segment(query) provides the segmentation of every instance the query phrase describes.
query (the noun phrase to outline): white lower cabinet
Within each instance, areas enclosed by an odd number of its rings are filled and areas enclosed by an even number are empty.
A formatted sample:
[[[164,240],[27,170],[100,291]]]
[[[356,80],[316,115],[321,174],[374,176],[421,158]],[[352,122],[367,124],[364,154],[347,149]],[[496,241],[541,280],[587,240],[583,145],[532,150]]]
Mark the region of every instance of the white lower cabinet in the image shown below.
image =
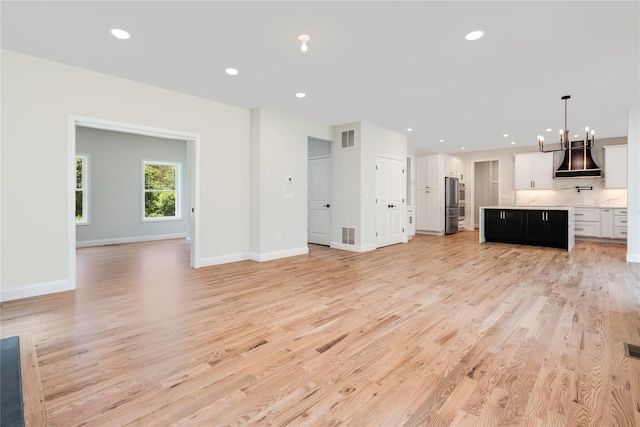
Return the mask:
[[[619,239],[627,239],[627,209],[621,209],[617,208],[619,209],[614,209],[614,238]]]
[[[576,236],[590,237],[594,237],[598,238],[601,237],[601,225],[600,208],[574,208],[574,228]]]
[[[615,233],[614,228],[615,228],[614,213],[614,209],[610,208],[602,208],[601,211],[601,237],[606,238],[614,238]]]
[[[627,210],[622,208],[574,208],[574,226],[575,236],[580,237],[614,239],[627,239]]]
[[[443,194],[442,190],[418,190],[416,204],[416,231],[422,231],[435,232],[440,233],[444,232]]]

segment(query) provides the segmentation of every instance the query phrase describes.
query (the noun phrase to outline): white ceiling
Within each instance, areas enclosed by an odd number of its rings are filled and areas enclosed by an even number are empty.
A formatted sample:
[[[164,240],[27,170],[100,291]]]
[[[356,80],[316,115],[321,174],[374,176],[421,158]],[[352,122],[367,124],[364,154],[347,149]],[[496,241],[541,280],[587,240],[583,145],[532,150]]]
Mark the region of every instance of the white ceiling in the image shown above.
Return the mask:
[[[1,1],[2,47],[28,54],[245,108],[266,107],[309,117],[325,123],[339,124],[362,120],[409,135],[409,145],[426,151],[453,152],[500,148],[534,145],[540,132],[556,143],[558,130],[565,123],[561,95],[570,94],[568,123],[571,131],[581,135],[586,124],[595,129],[599,138],[626,135],[626,109],[640,105],[640,3],[636,1],[437,2],[433,1],[385,2],[309,2],[127,1],[21,2]],[[108,31],[120,27],[133,35],[129,41],[116,40]],[[464,41],[466,32],[483,29],[486,37],[474,42]],[[301,53],[298,35],[305,33],[311,36],[308,53]],[[226,67],[236,67],[241,73],[233,78],[224,73]],[[294,97],[300,91],[308,93],[304,100]]]

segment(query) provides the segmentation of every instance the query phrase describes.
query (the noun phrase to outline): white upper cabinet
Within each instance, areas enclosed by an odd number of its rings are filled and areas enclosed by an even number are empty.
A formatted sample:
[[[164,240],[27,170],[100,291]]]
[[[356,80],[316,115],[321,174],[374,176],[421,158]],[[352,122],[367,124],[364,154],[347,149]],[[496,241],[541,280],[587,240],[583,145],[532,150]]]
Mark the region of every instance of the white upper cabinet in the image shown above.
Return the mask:
[[[438,155],[433,156],[419,157],[417,160],[417,190],[432,189],[438,189],[444,186],[443,172],[444,166],[444,156]]]
[[[457,177],[458,175],[458,158],[450,156],[446,156],[445,165],[445,176],[450,177]]]
[[[527,153],[515,155],[515,189],[553,189],[553,153]]]
[[[603,146],[605,158],[604,163],[604,174],[605,188],[627,188],[627,145],[616,145],[614,146]]]
[[[465,162],[457,157],[449,156],[445,156],[445,176],[450,177],[455,177],[464,182],[465,166]]]

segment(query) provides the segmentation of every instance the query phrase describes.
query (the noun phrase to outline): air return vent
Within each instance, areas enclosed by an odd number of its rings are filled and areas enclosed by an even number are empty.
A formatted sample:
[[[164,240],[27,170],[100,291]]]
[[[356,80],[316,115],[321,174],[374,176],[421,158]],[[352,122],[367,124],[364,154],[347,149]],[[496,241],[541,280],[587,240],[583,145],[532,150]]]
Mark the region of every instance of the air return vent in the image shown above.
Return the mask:
[[[341,147],[344,148],[354,147],[355,145],[355,131],[353,130],[349,130],[347,131],[343,131],[342,134],[342,142]]]
[[[345,244],[351,245],[355,245],[355,228],[343,227],[342,230],[342,243]]]

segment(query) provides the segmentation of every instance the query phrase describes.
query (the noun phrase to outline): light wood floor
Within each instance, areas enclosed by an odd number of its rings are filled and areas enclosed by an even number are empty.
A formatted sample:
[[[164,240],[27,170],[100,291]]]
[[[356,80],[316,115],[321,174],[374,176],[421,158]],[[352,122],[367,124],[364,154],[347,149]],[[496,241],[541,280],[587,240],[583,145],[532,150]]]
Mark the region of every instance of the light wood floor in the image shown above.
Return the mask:
[[[507,425],[548,426],[640,426],[640,361],[625,357],[622,343],[640,344],[640,267],[625,262],[625,245],[578,242],[571,254],[563,250],[478,242],[475,231],[448,236],[416,236],[410,243],[358,254],[313,245],[308,255],[261,263],[249,261],[193,270],[188,267],[188,247],[182,240],[78,249],[78,290],[70,292],[1,304],[2,336],[26,335],[34,347],[49,425],[113,426],[213,425],[490,426]],[[27,416],[33,426],[44,422],[42,417]]]

